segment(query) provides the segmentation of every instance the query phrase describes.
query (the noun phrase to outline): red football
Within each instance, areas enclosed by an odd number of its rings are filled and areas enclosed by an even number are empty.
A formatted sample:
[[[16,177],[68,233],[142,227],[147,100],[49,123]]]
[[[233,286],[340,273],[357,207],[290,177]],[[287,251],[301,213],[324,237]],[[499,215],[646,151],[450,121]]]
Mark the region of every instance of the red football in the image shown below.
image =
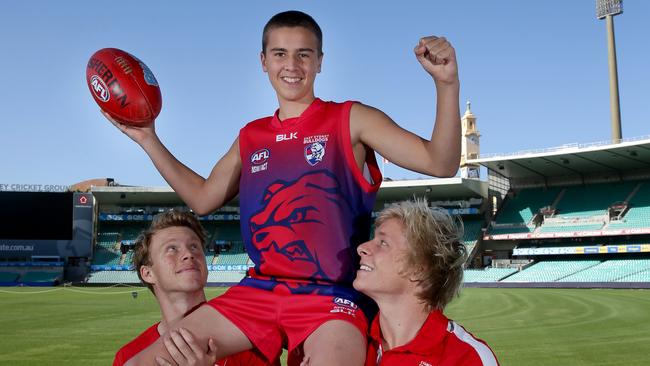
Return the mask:
[[[140,60],[127,52],[113,48],[104,48],[93,54],[88,62],[86,74],[88,86],[93,97],[102,110],[106,112],[115,119],[123,123],[136,126],[143,126],[152,122],[159,115],[162,105],[161,92],[157,81],[150,69]]]

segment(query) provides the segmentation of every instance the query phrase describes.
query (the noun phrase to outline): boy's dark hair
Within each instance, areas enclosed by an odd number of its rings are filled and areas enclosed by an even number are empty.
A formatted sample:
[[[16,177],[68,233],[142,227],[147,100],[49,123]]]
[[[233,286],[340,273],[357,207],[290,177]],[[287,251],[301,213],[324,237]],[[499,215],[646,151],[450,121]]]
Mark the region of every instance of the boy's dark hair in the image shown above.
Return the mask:
[[[322,46],[322,33],[321,29],[315,20],[308,14],[295,10],[291,10],[276,14],[268,21],[263,30],[262,49],[262,53],[265,53],[268,40],[268,32],[274,29],[284,27],[302,27],[312,32],[316,37],[318,41],[318,54],[323,55]]]

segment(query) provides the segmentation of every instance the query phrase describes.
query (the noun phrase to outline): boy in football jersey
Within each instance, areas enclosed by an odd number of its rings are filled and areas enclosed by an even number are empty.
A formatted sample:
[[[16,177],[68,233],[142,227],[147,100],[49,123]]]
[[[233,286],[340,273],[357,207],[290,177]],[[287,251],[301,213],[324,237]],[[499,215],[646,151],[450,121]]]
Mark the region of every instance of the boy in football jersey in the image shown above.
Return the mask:
[[[374,201],[382,178],[375,159],[375,151],[400,166],[425,174],[443,177],[455,176],[460,158],[459,82],[454,48],[443,37],[421,37],[414,50],[415,56],[433,80],[437,91],[436,122],[430,139],[424,139],[402,128],[380,110],[355,102],[334,103],[320,100],[314,96],[314,82],[323,60],[322,35],[319,25],[308,15],[295,10],[273,16],[264,28],[260,61],[278,98],[279,107],[274,115],[251,122],[244,127],[228,152],[217,163],[206,180],[178,161],[157,138],[153,124],[147,127],[132,127],[112,122],[143,148],[166,181],[195,212],[204,215],[222,206],[239,193],[241,229],[247,252],[255,265],[240,284],[183,319],[179,325],[188,329],[205,345],[210,337],[216,341],[218,357],[254,347],[273,360],[285,344],[291,354],[307,355],[312,365],[363,365],[367,319],[359,306],[360,296],[352,287],[357,261],[356,247],[368,238]],[[161,340],[137,356],[132,363],[147,362],[165,352]]]
[[[419,365],[460,366],[498,366],[498,361],[489,346],[443,314],[444,308],[458,293],[462,282],[463,268],[467,255],[462,239],[462,233],[452,217],[444,210],[428,208],[425,200],[399,202],[385,209],[377,217],[374,238],[358,247],[360,266],[354,284],[355,288],[372,298],[379,305],[379,313],[371,325],[366,366]]]
[[[117,352],[112,366],[122,366],[133,356],[160,338],[161,334],[170,331],[170,337],[164,344],[170,355],[170,360],[159,358],[155,359],[159,365],[171,365],[171,360],[179,365],[196,366],[241,366],[270,365],[261,354],[252,350],[239,353],[216,362],[216,345],[212,339],[208,340],[207,352],[200,347],[190,332],[183,328],[171,330],[173,324],[205,302],[204,288],[207,282],[207,269],[203,247],[206,238],[202,226],[196,217],[191,213],[172,210],[156,216],[149,227],[136,241],[133,262],[139,278],[153,293],[160,307],[162,320],[150,327],[133,340],[125,345]],[[279,359],[273,365],[279,365]]]

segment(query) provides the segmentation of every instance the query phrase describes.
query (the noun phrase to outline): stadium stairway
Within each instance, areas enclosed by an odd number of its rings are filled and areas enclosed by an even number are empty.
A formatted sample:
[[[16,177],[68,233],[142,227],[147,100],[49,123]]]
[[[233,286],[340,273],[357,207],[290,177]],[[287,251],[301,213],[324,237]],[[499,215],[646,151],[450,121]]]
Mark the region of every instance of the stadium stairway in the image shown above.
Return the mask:
[[[645,269],[647,270],[642,270],[631,274],[627,276],[617,279],[616,282],[643,282],[647,283],[650,282],[650,269]]]
[[[560,282],[612,282],[617,281],[624,282],[626,281],[619,281],[624,278],[650,269],[650,260],[644,259],[616,259],[612,260],[608,260],[597,265],[585,269],[565,277],[558,280]]]
[[[506,278],[501,282],[554,282],[571,275],[597,265],[600,264],[600,261],[594,260],[582,260],[580,261],[571,260],[567,261],[542,261],[534,264],[529,267]]]
[[[484,269],[465,269],[464,272],[463,283],[470,283],[474,282],[479,283],[494,282],[498,282],[516,272],[518,269],[510,268],[496,268],[488,267]]]

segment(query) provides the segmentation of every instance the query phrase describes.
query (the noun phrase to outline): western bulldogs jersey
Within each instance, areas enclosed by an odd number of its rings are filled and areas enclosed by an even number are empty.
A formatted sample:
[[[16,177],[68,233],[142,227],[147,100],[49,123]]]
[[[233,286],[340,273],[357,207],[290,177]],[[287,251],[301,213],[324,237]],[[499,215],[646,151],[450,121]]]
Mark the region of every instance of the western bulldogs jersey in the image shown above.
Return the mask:
[[[242,236],[249,256],[255,264],[241,284],[270,290],[279,284],[284,284],[294,293],[313,293],[333,295],[348,293],[358,265],[357,246],[368,239],[373,205],[382,178],[373,153],[369,152],[366,159],[367,177],[356,165],[351,144],[349,118],[352,102],[341,103],[327,102],[317,99],[298,117],[280,121],[277,114],[251,122],[241,129],[239,139],[242,168],[239,191]]]

